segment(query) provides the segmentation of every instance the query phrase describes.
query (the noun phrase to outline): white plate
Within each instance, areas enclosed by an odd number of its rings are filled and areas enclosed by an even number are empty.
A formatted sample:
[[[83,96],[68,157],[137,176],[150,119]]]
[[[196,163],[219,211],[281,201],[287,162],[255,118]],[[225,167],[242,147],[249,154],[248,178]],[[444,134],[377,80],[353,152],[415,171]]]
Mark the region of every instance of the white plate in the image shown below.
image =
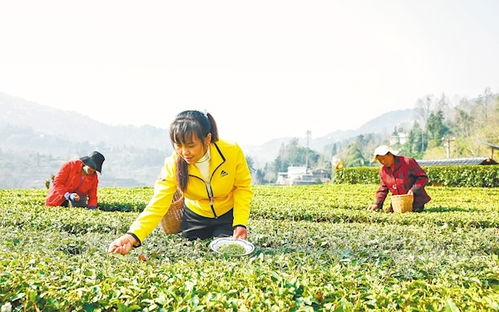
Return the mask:
[[[255,246],[251,243],[245,240],[240,239],[236,239],[229,237],[224,237],[222,238],[218,238],[214,240],[209,244],[209,248],[213,250],[215,252],[219,254],[223,254],[218,251],[218,249],[222,246],[228,244],[237,244],[241,246],[245,249],[245,253],[231,256],[242,256],[251,254],[255,249]]]

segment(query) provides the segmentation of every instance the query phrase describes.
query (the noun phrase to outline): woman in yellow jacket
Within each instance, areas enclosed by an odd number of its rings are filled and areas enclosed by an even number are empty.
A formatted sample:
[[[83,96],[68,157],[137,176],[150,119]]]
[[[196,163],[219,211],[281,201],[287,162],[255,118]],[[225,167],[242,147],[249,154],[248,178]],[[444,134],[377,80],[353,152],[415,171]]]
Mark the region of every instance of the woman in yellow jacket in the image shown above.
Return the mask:
[[[178,188],[182,191],[185,201],[184,211],[181,228],[183,236],[191,240],[222,236],[232,236],[239,239],[247,239],[247,225],[249,217],[250,203],[252,196],[250,171],[243,153],[238,145],[219,140],[216,123],[211,115],[191,110],[179,113],[170,127],[170,139],[174,148],[171,157],[167,158],[161,172],[160,179],[156,182],[153,196],[146,208],[135,220],[126,234],[112,242],[109,248],[109,252],[127,254],[133,246],[140,246],[145,238],[154,230],[168,210],[175,192]]]

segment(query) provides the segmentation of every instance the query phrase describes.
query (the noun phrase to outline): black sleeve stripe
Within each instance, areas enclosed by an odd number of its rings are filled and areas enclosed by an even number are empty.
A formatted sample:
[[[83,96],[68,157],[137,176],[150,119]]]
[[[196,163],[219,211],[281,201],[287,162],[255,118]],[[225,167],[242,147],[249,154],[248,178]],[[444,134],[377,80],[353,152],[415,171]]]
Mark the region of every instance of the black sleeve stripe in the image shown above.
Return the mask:
[[[135,238],[136,240],[139,244],[138,246],[132,246],[135,247],[140,247],[142,244],[140,240],[135,234],[131,232],[127,232],[126,234],[128,234]]]

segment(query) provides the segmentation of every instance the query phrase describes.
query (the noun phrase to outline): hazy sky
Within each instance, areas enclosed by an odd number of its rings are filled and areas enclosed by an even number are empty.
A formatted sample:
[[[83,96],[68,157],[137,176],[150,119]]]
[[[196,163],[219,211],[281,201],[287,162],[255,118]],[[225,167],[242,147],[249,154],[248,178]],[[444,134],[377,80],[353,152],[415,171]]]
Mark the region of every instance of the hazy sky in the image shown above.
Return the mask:
[[[304,136],[309,129],[315,138],[337,129],[353,129],[387,111],[414,107],[417,99],[429,94],[468,97],[478,96],[487,87],[499,93],[499,1],[494,0],[340,1],[235,1],[68,1],[8,1],[0,0],[0,92],[65,110],[73,110],[110,124],[149,124],[166,128],[178,112],[187,108],[210,111],[217,120],[221,137],[245,144],[262,143],[272,138],[284,136]]]

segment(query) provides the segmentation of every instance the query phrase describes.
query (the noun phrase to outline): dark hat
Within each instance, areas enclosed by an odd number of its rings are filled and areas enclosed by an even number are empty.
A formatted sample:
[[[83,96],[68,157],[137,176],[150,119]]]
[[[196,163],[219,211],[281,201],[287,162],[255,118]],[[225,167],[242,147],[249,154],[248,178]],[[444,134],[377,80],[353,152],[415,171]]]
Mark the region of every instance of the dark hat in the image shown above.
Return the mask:
[[[102,169],[102,165],[105,159],[103,155],[97,151],[94,151],[88,156],[81,157],[80,160],[86,165],[94,169],[100,173]]]

